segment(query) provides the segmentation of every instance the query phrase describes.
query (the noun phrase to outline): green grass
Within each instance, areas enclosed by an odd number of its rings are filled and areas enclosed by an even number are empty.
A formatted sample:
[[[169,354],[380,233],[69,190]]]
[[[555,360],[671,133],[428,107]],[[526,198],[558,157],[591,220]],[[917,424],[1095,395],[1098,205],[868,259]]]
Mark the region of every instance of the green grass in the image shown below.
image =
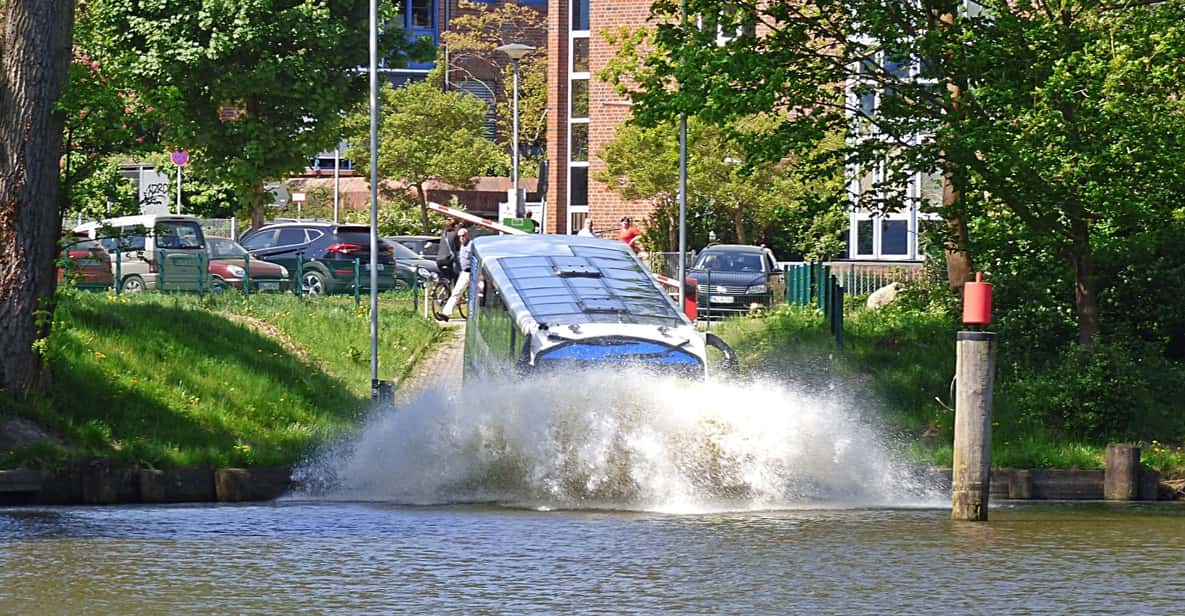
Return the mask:
[[[48,395],[29,401],[0,400],[12,413],[29,416],[65,438],[70,452],[56,452],[42,445],[29,451],[0,452],[0,465],[57,462],[67,455],[108,455],[125,462],[162,466],[292,464],[317,444],[354,428],[370,406],[369,313],[366,302],[357,310],[351,297],[296,298],[290,295],[256,295],[245,301],[238,295],[209,296],[144,294],[122,296],[64,292],[60,298],[46,352],[52,380]],[[410,296],[386,294],[379,307],[379,378],[398,381],[438,336],[438,326],[410,312]],[[242,318],[274,327],[265,333]],[[291,352],[297,348],[306,357],[303,361]]]
[[[845,320],[845,346],[841,353],[817,309],[783,305],[764,316],[728,320],[713,328],[737,350],[743,364],[751,372],[764,371],[802,382],[801,374],[821,375],[826,381],[870,392],[879,403],[875,418],[892,442],[899,442],[905,456],[920,463],[947,466],[952,464],[953,406],[950,389],[955,367],[955,335],[958,328],[943,312],[891,307],[874,312],[850,305]],[[1030,423],[1014,422],[1015,409],[1008,408],[1007,398],[997,395],[993,433],[993,465],[1000,467],[1046,468],[1103,468],[1105,446],[1068,440]],[[1142,444],[1142,461],[1168,477],[1185,477],[1185,446],[1172,446],[1154,442]]]

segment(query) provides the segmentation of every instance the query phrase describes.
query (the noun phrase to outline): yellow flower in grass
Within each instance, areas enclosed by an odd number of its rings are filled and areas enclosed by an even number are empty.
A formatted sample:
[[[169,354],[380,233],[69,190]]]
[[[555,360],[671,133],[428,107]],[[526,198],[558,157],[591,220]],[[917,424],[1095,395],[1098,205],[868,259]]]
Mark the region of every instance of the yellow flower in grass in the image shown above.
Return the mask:
[[[99,351],[93,351],[94,355],[96,359],[101,360],[106,358],[105,354]]]

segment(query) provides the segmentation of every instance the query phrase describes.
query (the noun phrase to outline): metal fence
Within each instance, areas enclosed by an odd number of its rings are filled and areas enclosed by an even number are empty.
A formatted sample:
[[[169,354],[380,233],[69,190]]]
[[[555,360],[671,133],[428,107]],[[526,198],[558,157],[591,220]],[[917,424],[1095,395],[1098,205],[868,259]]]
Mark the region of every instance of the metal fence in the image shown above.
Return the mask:
[[[677,278],[678,272],[678,252],[651,252],[640,256],[652,273],[672,278]],[[688,251],[686,254],[685,268],[690,269],[696,255],[696,251]]]
[[[238,224],[236,218],[227,218],[223,219],[198,219],[204,235],[209,236],[223,237],[237,240],[238,230]]]

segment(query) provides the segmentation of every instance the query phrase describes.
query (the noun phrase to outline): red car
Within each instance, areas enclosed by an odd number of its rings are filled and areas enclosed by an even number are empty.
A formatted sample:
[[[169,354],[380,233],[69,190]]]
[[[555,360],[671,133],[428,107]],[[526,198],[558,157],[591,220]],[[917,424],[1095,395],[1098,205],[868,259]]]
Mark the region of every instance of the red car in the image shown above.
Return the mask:
[[[244,277],[249,279],[250,290],[283,292],[289,290],[289,272],[284,266],[254,258],[246,259],[248,252],[239,244],[233,240],[226,238],[206,236],[206,245],[209,258],[208,265],[211,290],[217,292],[230,287],[242,289]],[[244,268],[249,263],[249,272]]]
[[[61,260],[57,269],[57,280],[59,285],[67,284],[82,289],[104,291],[112,288],[114,284],[111,256],[97,241],[76,235],[65,235],[61,242],[62,247]]]

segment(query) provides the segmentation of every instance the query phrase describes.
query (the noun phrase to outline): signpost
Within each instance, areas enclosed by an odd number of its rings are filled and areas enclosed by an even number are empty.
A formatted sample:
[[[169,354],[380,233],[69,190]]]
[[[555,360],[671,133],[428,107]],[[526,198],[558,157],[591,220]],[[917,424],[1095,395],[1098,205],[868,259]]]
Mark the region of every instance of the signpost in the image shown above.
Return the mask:
[[[291,200],[297,204],[298,211],[298,215],[297,217],[298,221],[302,219],[302,205],[305,200],[306,196],[304,192],[292,192],[291,195]]]
[[[186,165],[189,161],[189,153],[185,150],[178,149],[172,152],[170,158],[172,163],[176,165],[177,169],[177,203],[176,213],[181,214],[181,195],[182,173],[182,167]]]

